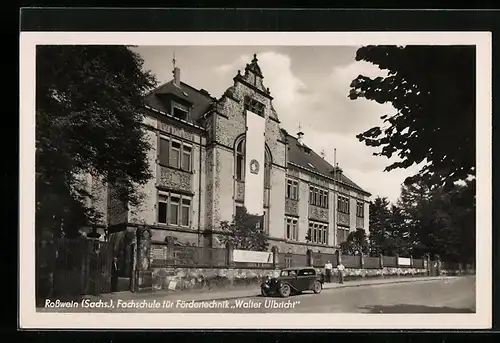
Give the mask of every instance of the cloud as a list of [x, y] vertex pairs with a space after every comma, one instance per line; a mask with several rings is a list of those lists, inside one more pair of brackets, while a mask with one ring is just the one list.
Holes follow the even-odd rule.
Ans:
[[[292, 71], [292, 56], [272, 51], [265, 51], [258, 54], [258, 62], [263, 72], [265, 86], [270, 88], [271, 94], [274, 98], [273, 103], [283, 127], [293, 135], [301, 124], [301, 131], [305, 132], [304, 142], [319, 153], [324, 150], [328, 161], [333, 164], [333, 149], [337, 148], [337, 161], [348, 177], [374, 195], [388, 196], [391, 201], [396, 201], [400, 191], [400, 186], [406, 177], [414, 173], [417, 169], [383, 172], [384, 168], [392, 162], [384, 157], [373, 156], [374, 149], [367, 147], [356, 139], [355, 135], [382, 123], [380, 116], [395, 111], [388, 103], [383, 105], [363, 99], [353, 100], [348, 99], [351, 81], [361, 74], [370, 77], [385, 76], [385, 72], [366, 62], [355, 62], [340, 66], [333, 66], [319, 77], [315, 77], [306, 82]], [[229, 64], [218, 66], [214, 69], [219, 76], [226, 79], [235, 75], [238, 69], [243, 70], [245, 65], [253, 58], [249, 55], [242, 55]]]
[[[291, 72], [291, 60], [289, 56], [271, 51], [267, 52], [263, 52], [258, 55], [258, 62], [264, 74], [264, 82], [266, 86], [270, 88], [272, 94], [275, 99], [273, 103], [275, 107], [280, 107], [284, 111], [288, 111], [293, 105], [304, 101], [304, 95], [308, 94], [305, 84]], [[214, 70], [222, 76], [227, 78], [231, 75], [236, 75], [238, 69], [243, 71], [244, 66], [253, 58], [249, 55], [242, 55], [232, 63], [216, 67]]]
[[246, 65], [247, 62], [251, 60], [250, 56], [245, 55], [241, 55], [238, 59], [229, 64], [227, 64], [215, 67], [214, 70], [216, 73], [223, 74], [230, 74], [228, 73], [236, 74], [236, 71]]

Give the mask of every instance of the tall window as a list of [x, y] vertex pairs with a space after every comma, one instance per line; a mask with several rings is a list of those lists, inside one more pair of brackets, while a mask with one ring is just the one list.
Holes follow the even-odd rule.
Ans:
[[309, 202], [311, 205], [320, 206], [318, 207], [328, 208], [328, 194], [329, 194], [328, 190], [323, 189], [315, 186], [310, 186], [310, 191]]
[[269, 223], [268, 213], [267, 209], [264, 209], [262, 219], [262, 227], [264, 232], [268, 234], [269, 234], [269, 227], [268, 223]]
[[339, 226], [338, 228], [337, 226], [337, 244], [339, 244], [347, 240], [349, 234], [349, 230], [348, 228]]
[[191, 169], [191, 163], [192, 149], [190, 146], [184, 145], [182, 151], [182, 169], [188, 171], [192, 170]]
[[309, 221], [309, 235], [312, 243], [320, 244], [324, 244], [324, 245], [328, 244], [328, 224], [319, 222], [311, 221]]
[[298, 200], [298, 181], [293, 179], [287, 179], [286, 192], [286, 198], [294, 200]]
[[364, 206], [363, 202], [357, 201], [356, 214], [357, 217], [363, 218], [364, 216]]
[[[242, 137], [236, 142], [235, 151], [235, 174], [236, 180], [241, 181], [245, 181], [245, 170], [246, 166], [245, 157], [246, 141], [244, 137]], [[267, 146], [265, 147], [264, 164], [264, 187], [269, 189], [271, 186], [271, 177], [272, 159], [271, 154]]]
[[191, 214], [191, 205], [192, 201], [191, 197], [183, 195], [167, 192], [161, 192], [158, 196], [158, 223], [163, 224], [167, 224], [186, 227], [190, 226]]
[[271, 188], [271, 168], [272, 164], [271, 155], [267, 147], [266, 147], [265, 151], [264, 170], [264, 188], [269, 189]]
[[158, 223], [167, 224], [168, 222], [168, 212], [169, 214], [168, 207], [168, 195], [164, 194], [159, 194], [158, 197]]
[[244, 181], [245, 175], [245, 141], [246, 140], [242, 139], [237, 143], [236, 148], [236, 167], [235, 165], [236, 173], [236, 179], [240, 181]]
[[287, 217], [285, 217], [285, 238], [288, 240], [292, 240], [297, 241], [299, 240], [298, 229], [298, 222], [297, 218]]
[[191, 199], [187, 198], [183, 198], [182, 200], [181, 211], [181, 218], [180, 218], [182, 227], [183, 226], [189, 226], [190, 224], [191, 203]]
[[187, 143], [165, 137], [160, 137], [159, 148], [159, 161], [160, 165], [164, 166], [168, 166], [188, 171], [192, 171], [192, 146]]
[[338, 203], [337, 205], [338, 211], [344, 213], [349, 214], [350, 212], [350, 207], [349, 202], [350, 204], [349, 198], [345, 196], [339, 195], [338, 198]]
[[170, 166], [177, 168], [181, 167], [180, 166], [181, 156], [181, 143], [176, 141], [172, 141], [171, 146], [170, 162]]
[[169, 166], [169, 156], [170, 144], [170, 140], [164, 138], [160, 138], [159, 151], [159, 161], [161, 165]]

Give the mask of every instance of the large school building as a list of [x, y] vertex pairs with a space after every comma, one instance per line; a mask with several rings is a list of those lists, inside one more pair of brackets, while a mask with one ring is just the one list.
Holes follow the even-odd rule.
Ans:
[[368, 200], [370, 194], [345, 175], [341, 168], [333, 166], [309, 147], [304, 133], [288, 134], [280, 125], [278, 114], [273, 107], [273, 98], [269, 89], [264, 86], [262, 73], [256, 56], [233, 78], [233, 82], [220, 99], [213, 98], [207, 91], [182, 82], [179, 68], [174, 68], [172, 80], [146, 95], [144, 108], [146, 136], [153, 148], [148, 155], [153, 177], [141, 190], [144, 194], [144, 200], [139, 208], [124, 209], [113, 197], [112, 188], [93, 183], [95, 207], [106, 213], [102, 225], [106, 232], [131, 231], [139, 225], [148, 225], [151, 229], [153, 242], [164, 242], [171, 239], [181, 244], [212, 247], [220, 246], [217, 228], [221, 221], [231, 221], [238, 209], [244, 206], [249, 213], [263, 216], [262, 227], [269, 235], [270, 248], [276, 246], [280, 251], [304, 254], [307, 248], [331, 254], [352, 231], [364, 229], [367, 234], [369, 221]]

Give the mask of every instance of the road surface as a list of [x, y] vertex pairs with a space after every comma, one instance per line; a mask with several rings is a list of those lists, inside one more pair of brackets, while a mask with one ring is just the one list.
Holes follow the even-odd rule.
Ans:
[[[271, 312], [290, 313], [475, 313], [475, 278], [472, 276], [402, 283], [395, 283], [333, 289], [324, 289], [320, 294], [306, 293], [286, 298], [272, 297], [264, 298], [259, 295], [235, 299], [204, 301], [195, 301], [157, 298], [144, 300], [113, 300], [112, 308], [82, 308], [81, 303], [78, 308], [64, 309], [43, 309], [48, 311], [67, 312], [142, 312], [169, 313], [173, 312], [190, 313], [267, 313]], [[149, 308], [137, 308], [142, 304], [148, 304]]]

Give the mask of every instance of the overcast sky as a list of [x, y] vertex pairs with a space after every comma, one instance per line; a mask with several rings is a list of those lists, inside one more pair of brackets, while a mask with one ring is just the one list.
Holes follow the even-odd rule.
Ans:
[[333, 164], [334, 147], [337, 149], [337, 161], [345, 174], [360, 186], [372, 194], [372, 199], [377, 196], [383, 196], [394, 202], [399, 196], [401, 184], [406, 176], [416, 173], [416, 168], [383, 172], [384, 167], [391, 162], [386, 158], [372, 155], [377, 150], [366, 146], [356, 139], [355, 135], [375, 126], [382, 125], [381, 115], [394, 112], [390, 105], [382, 105], [363, 99], [351, 100], [347, 97], [351, 81], [360, 74], [368, 76], [384, 76], [383, 71], [368, 63], [354, 61], [357, 47], [335, 46], [295, 46], [291, 47], [225, 46], [218, 47], [196, 46], [154, 47], [149, 46], [134, 48], [144, 60], [144, 68], [153, 72], [161, 84], [172, 79], [172, 59], [175, 51], [176, 64], [181, 70], [181, 80], [197, 89], [204, 88], [218, 99], [233, 83], [232, 78], [249, 63], [255, 52], [264, 77], [264, 85], [269, 88], [274, 99], [273, 104], [277, 112], [283, 128], [293, 135], [297, 132], [299, 123], [304, 134], [304, 142], [319, 153], [324, 150], [326, 159]]

